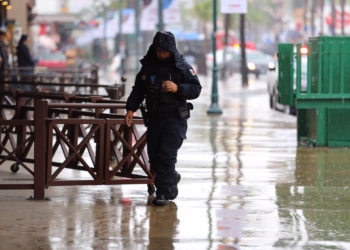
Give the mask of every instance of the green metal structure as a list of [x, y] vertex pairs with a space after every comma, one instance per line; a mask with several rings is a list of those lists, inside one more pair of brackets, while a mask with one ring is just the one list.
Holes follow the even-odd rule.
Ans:
[[[287, 105], [295, 105], [297, 112], [297, 133], [299, 144], [305, 143], [320, 147], [324, 146], [331, 147], [346, 147], [350, 146], [350, 45], [350, 37], [345, 36], [341, 37], [331, 37], [323, 36], [319, 37], [310, 38], [308, 42], [307, 69], [307, 86], [302, 89], [301, 80], [301, 59], [300, 44], [298, 44], [295, 53], [293, 44], [280, 44], [278, 49], [279, 67], [278, 75], [279, 79], [278, 86], [280, 102]], [[296, 72], [296, 76], [294, 80], [294, 69]]]
[[219, 101], [218, 86], [218, 69], [217, 65], [216, 46], [216, 42], [217, 22], [217, 0], [213, 0], [213, 26], [212, 43], [214, 60], [213, 61], [213, 72], [212, 77], [213, 81], [212, 85], [211, 104], [211, 105], [207, 111], [207, 114], [222, 114], [222, 111], [219, 106], [218, 99]]

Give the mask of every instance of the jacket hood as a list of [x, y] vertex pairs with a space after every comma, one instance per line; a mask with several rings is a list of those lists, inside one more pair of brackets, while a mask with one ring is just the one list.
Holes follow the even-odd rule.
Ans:
[[146, 54], [143, 59], [140, 60], [141, 64], [144, 65], [150, 62], [157, 60], [157, 55], [156, 57], [155, 49], [159, 48], [164, 50], [168, 50], [171, 51], [174, 57], [175, 62], [175, 66], [180, 69], [183, 69], [183, 59], [181, 55], [179, 53], [176, 47], [176, 43], [174, 35], [171, 32], [167, 31], [158, 31], [153, 39], [153, 43], [150, 46]]

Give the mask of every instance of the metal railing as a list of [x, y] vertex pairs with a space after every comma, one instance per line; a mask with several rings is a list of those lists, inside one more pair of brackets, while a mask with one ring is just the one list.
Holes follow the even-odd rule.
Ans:
[[[45, 199], [45, 188], [52, 186], [118, 184], [152, 184], [154, 177], [150, 169], [146, 149], [146, 132], [144, 128], [142, 118], [135, 116], [131, 127], [127, 127], [124, 123], [124, 116], [109, 112], [113, 110], [125, 110], [125, 102], [107, 100], [100, 97], [82, 97], [62, 95], [59, 99], [57, 95], [52, 96], [67, 103], [48, 103], [49, 96], [40, 95], [41, 98], [46, 100], [34, 100], [34, 106], [24, 105], [24, 99], [33, 94], [17, 92], [16, 105], [7, 105], [2, 107], [0, 119], [0, 166], [4, 163], [10, 161], [15, 163], [10, 168], [16, 172], [19, 168], [23, 168], [23, 173], [33, 177], [33, 184], [0, 184], [0, 189], [34, 189], [34, 199]], [[78, 171], [78, 175], [69, 173], [65, 170]], [[6, 112], [12, 112], [13, 116], [9, 118]]]
[[[325, 43], [321, 41], [313, 41], [308, 43], [308, 49], [309, 53], [307, 57], [307, 72], [302, 72], [301, 61], [301, 44], [297, 44], [296, 62], [296, 98], [299, 102], [300, 105], [304, 106], [304, 100], [312, 100], [306, 104], [308, 108], [335, 107], [350, 107], [350, 86], [348, 83], [348, 73], [350, 69], [350, 65], [347, 58], [350, 54], [350, 52], [348, 44], [343, 42], [335, 43], [331, 42]], [[307, 85], [304, 91], [302, 89], [302, 73], [307, 74]]]

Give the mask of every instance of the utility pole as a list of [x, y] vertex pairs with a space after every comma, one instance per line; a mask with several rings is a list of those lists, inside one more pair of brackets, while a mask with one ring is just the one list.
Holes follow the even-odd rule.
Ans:
[[315, 36], [315, 12], [316, 4], [316, 0], [312, 0], [311, 13], [311, 23], [310, 21], [311, 29], [311, 35], [314, 36]]
[[246, 60], [245, 38], [245, 14], [240, 14], [240, 33], [241, 51], [241, 65], [242, 83], [242, 87], [247, 87], [248, 85], [248, 72]]
[[231, 14], [225, 14], [225, 30], [224, 43], [223, 60], [223, 66], [221, 74], [221, 79], [226, 79], [227, 68], [226, 59], [227, 54], [228, 38], [229, 29], [230, 19]]
[[345, 35], [345, 8], [346, 0], [341, 0], [341, 29], [342, 35]]
[[218, 104], [218, 95], [217, 76], [218, 70], [216, 60], [216, 42], [217, 22], [217, 0], [213, 0], [213, 27], [212, 42], [213, 48], [212, 46], [213, 52], [213, 74], [212, 72], [213, 78], [211, 100], [212, 101], [211, 106], [207, 111], [208, 114], [222, 114], [222, 110], [220, 108]]
[[321, 35], [325, 34], [324, 33], [324, 24], [323, 20], [324, 16], [324, 0], [320, 0], [320, 10], [321, 14], [320, 18], [321, 22]]
[[331, 33], [334, 37], [335, 34], [336, 24], [336, 16], [335, 1], [333, 0], [331, 0], [331, 16], [332, 18]]
[[308, 0], [304, 0], [304, 6], [303, 21], [303, 34], [305, 35], [307, 34], [308, 14], [307, 16], [309, 8], [309, 2]]
[[164, 30], [163, 15], [163, 5], [162, 1], [164, 0], [158, 0], [158, 30], [160, 31]]

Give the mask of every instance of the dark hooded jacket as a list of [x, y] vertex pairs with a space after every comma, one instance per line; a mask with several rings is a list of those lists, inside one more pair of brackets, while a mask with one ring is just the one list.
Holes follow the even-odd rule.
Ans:
[[27, 40], [27, 36], [26, 35], [22, 35], [17, 47], [17, 54], [18, 66], [21, 67], [33, 67], [34, 65], [34, 61], [31, 56], [30, 51], [28, 47], [24, 42]]
[[[147, 108], [150, 113], [164, 113], [176, 111], [178, 107], [185, 106], [187, 100], [196, 99], [200, 94], [202, 88], [198, 78], [192, 67], [182, 58], [177, 49], [174, 35], [171, 32], [161, 31], [156, 33], [152, 43], [149, 48], [147, 53], [141, 61], [142, 67], [139, 73], [137, 74], [133, 88], [131, 93], [127, 100], [126, 109], [135, 112], [146, 97], [146, 104]], [[177, 93], [166, 93], [171, 101], [167, 102], [153, 98], [151, 92], [154, 76], [160, 71], [164, 70], [164, 68], [174, 73], [172, 79], [165, 79], [167, 80], [171, 80], [177, 84], [178, 88]], [[157, 57], [155, 51], [157, 48], [172, 51], [172, 56], [170, 59], [160, 61]]]

